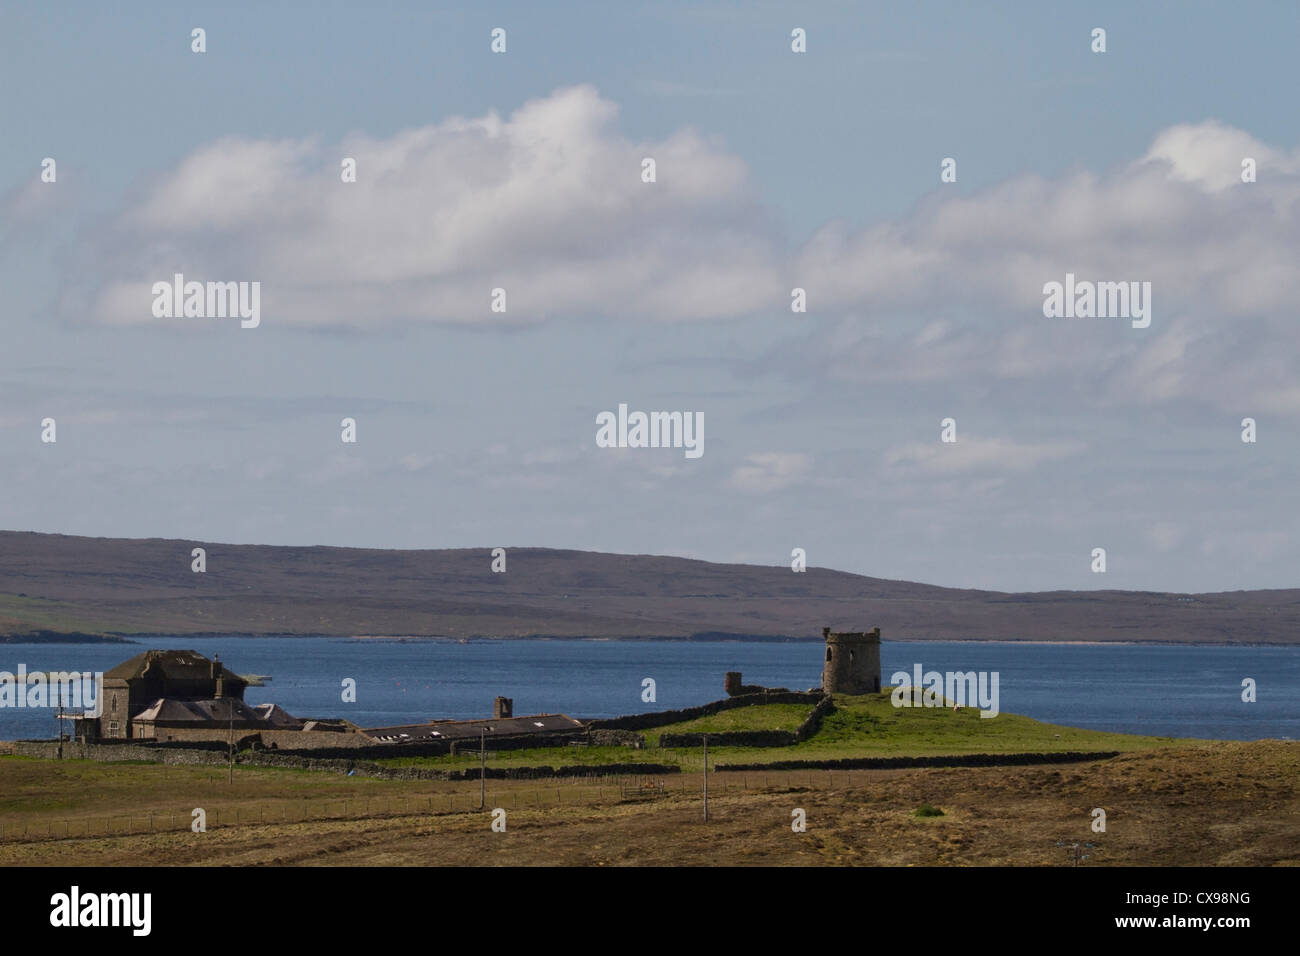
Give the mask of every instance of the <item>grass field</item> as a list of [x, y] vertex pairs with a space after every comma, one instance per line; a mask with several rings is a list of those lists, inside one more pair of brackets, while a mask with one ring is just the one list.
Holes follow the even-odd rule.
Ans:
[[[856, 697], [836, 695], [836, 710], [826, 718], [818, 734], [793, 747], [710, 747], [710, 765], [762, 763], [792, 760], [822, 760], [858, 757], [928, 756], [986, 753], [1025, 753], [1127, 751], [1195, 745], [1201, 741], [1109, 733], [1049, 724], [1006, 712], [993, 718], [982, 718], [974, 708], [894, 708], [887, 692]], [[710, 732], [798, 728], [811, 709], [803, 705], [769, 704], [735, 709], [643, 732], [646, 748], [639, 750], [623, 747], [578, 747], [544, 748], [496, 753], [489, 758], [492, 766], [538, 766], [593, 765], [636, 762], [675, 765], [688, 773], [702, 770], [700, 749], [659, 749], [658, 736], [666, 732]], [[440, 757], [384, 757], [375, 762], [391, 766], [456, 767], [477, 766], [477, 756]]]
[[[648, 733], [645, 749], [568, 747], [491, 754], [491, 766], [649, 762], [676, 765], [656, 799], [630, 799], [645, 777], [486, 781], [486, 808], [482, 808], [478, 781], [391, 780], [334, 772], [236, 765], [232, 783], [225, 768], [0, 757], [0, 864], [471, 864], [708, 865], [713, 864], [1066, 865], [1070, 859], [1058, 842], [1092, 841], [1088, 864], [1294, 864], [1300, 862], [1300, 743], [1191, 741], [1102, 733], [1046, 724], [1009, 713], [987, 720], [972, 709], [893, 708], [887, 694], [840, 698], [817, 735], [794, 748], [710, 748], [710, 822], [702, 821], [703, 754], [697, 749], [665, 750], [653, 745], [663, 727]], [[718, 771], [727, 764], [874, 756], [1063, 751], [1121, 751], [1115, 758], [1061, 765], [864, 770]], [[802, 706], [762, 705], [674, 725], [673, 730], [715, 731], [797, 727], [808, 711]], [[474, 765], [477, 757], [388, 759], [387, 764]], [[491, 832], [489, 810], [507, 810], [507, 833]], [[1107, 811], [1107, 832], [1092, 832], [1093, 809]], [[807, 814], [807, 833], [790, 830], [795, 808]], [[207, 831], [190, 831], [195, 808], [204, 810]]]
[[[625, 802], [619, 781], [488, 781], [487, 807], [507, 810], [507, 832], [491, 832], [489, 811], [478, 809], [478, 784], [398, 781], [279, 769], [237, 768], [233, 785], [219, 769], [0, 758], [0, 865], [330, 865], [744, 865], [1069, 865], [1069, 854], [1058, 842], [1094, 842], [1085, 865], [1283, 865], [1300, 863], [1300, 743], [1265, 741], [1205, 744], [1127, 753], [1116, 758], [1066, 766], [710, 774], [710, 822], [702, 822], [701, 775], [672, 775], [662, 800]], [[187, 829], [194, 807], [207, 811], [207, 833]], [[807, 813], [807, 833], [791, 832], [791, 812], [798, 807]], [[1107, 810], [1106, 833], [1090, 830], [1096, 807]], [[943, 811], [943, 816], [917, 816], [926, 804]]]
[[779, 730], [794, 731], [802, 724], [809, 714], [811, 707], [805, 704], [767, 704], [733, 709], [674, 724], [665, 725], [645, 731], [642, 736], [649, 746], [657, 746], [660, 733], [711, 733], [760, 730]]

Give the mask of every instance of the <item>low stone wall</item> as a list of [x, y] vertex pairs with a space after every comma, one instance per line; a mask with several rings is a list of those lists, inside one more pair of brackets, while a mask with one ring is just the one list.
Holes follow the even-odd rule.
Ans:
[[768, 692], [749, 694], [722, 699], [691, 708], [622, 716], [614, 718], [593, 720], [587, 725], [592, 729], [643, 730], [682, 722], [740, 707], [782, 703], [814, 704], [822, 700], [823, 696], [820, 692]]
[[[352, 749], [375, 746], [374, 741], [363, 734], [341, 731], [241, 728], [235, 727], [234, 734], [236, 749], [242, 749], [252, 746], [283, 749]], [[190, 746], [209, 743], [227, 746], [229, 728], [218, 724], [210, 727], [194, 728], [152, 728], [151, 736], [138, 736], [130, 740], [137, 743], [154, 742], [161, 744]]]
[[[480, 767], [448, 769], [408, 767], [391, 767], [365, 761], [333, 760], [263, 752], [246, 756], [238, 761], [242, 764], [352, 773], [362, 776], [388, 779], [454, 781], [479, 779]], [[674, 765], [626, 763], [625, 764], [518, 767], [488, 767], [484, 774], [489, 779], [539, 779], [628, 775], [664, 775], [681, 773], [680, 768]]]
[[999, 766], [1016, 766], [1083, 762], [1110, 759], [1119, 755], [1119, 751], [1093, 752], [1079, 752], [1002, 754], [976, 754], [937, 756], [864, 758], [851, 758], [820, 760], [794, 760], [757, 763], [719, 764], [714, 767], [714, 771], [748, 771], [890, 769], [936, 767]]
[[[228, 763], [228, 750], [225, 744], [191, 742], [183, 745], [119, 743], [115, 744], [97, 743], [83, 744], [78, 741], [65, 741], [63, 745], [63, 757], [69, 759], [85, 759], [108, 762], [115, 761], [143, 761], [159, 763], [196, 765], [205, 764], [219, 765]], [[47, 759], [57, 759], [59, 744], [55, 741], [13, 741], [12, 745], [16, 754]]]
[[[322, 757], [311, 751], [296, 753], [281, 751], [260, 750], [236, 752], [235, 762], [242, 766], [263, 766], [354, 773], [358, 775], [394, 779], [420, 779], [448, 781], [477, 779], [480, 773], [478, 766], [451, 769], [404, 767], [393, 767], [356, 759], [356, 751], [345, 757]], [[99, 761], [143, 761], [175, 765], [227, 765], [229, 757], [225, 746], [193, 744], [183, 745], [121, 743], [115, 744], [64, 742], [64, 757], [68, 759], [87, 759]], [[663, 775], [680, 773], [679, 766], [626, 762], [626, 764], [519, 767], [487, 767], [486, 776], [492, 779], [526, 779], [641, 774]], [[11, 745], [15, 754], [47, 759], [57, 758], [57, 741], [14, 741]], [[396, 747], [401, 756], [411, 756], [411, 749]]]
[[639, 749], [644, 748], [644, 738], [637, 732], [628, 730], [606, 729], [595, 729], [588, 732], [588, 741], [591, 746], [624, 746]]
[[804, 722], [795, 732], [796, 742], [801, 742], [815, 735], [820, 729], [824, 717], [835, 710], [833, 699], [830, 695], [826, 695], [817, 704]]
[[[442, 756], [462, 751], [479, 751], [480, 738], [463, 738], [455, 741], [437, 740], [402, 743], [371, 743], [361, 746], [329, 746], [330, 741], [324, 740], [325, 746], [294, 747], [293, 732], [285, 732], [290, 735], [282, 738], [276, 748], [265, 747], [258, 751], [327, 759], [356, 760], [360, 748], [364, 760], [385, 757], [425, 757]], [[486, 750], [491, 751], [556, 748], [587, 743], [589, 737], [584, 730], [558, 733], [505, 735], [486, 738]], [[325, 737], [338, 735], [321, 734]]]
[[[84, 744], [79, 741], [64, 741], [63, 756], [69, 758], [108, 761], [141, 760], [164, 763], [228, 763], [228, 742], [207, 740], [171, 741], [141, 740], [116, 742], [97, 741]], [[248, 746], [258, 740], [258, 734], [236, 740], [236, 763], [246, 763], [258, 754], [355, 762], [360, 754], [371, 760], [383, 757], [424, 757], [445, 756], [452, 752], [452, 741], [404, 744], [346, 743], [340, 746], [289, 747]], [[589, 742], [587, 733], [580, 731], [560, 734], [504, 736], [487, 740], [489, 751], [556, 748]], [[52, 740], [12, 741], [13, 753], [52, 759], [58, 757], [58, 743]], [[365, 736], [324, 732], [304, 732], [328, 743], [339, 737], [366, 740]], [[620, 745], [640, 745], [642, 741], [639, 735], [611, 732]], [[290, 744], [302, 742], [303, 731], [283, 731], [280, 739]], [[457, 741], [460, 747], [477, 752], [479, 739]]]
[[[711, 732], [707, 734], [709, 744], [718, 747], [779, 747], [792, 746], [813, 736], [820, 728], [823, 717], [835, 709], [831, 696], [812, 695], [817, 699], [817, 703], [802, 724], [795, 731], [769, 730]], [[705, 734], [700, 732], [660, 734], [658, 746], [669, 748], [690, 748], [703, 746]], [[774, 703], [785, 701], [768, 701]]]

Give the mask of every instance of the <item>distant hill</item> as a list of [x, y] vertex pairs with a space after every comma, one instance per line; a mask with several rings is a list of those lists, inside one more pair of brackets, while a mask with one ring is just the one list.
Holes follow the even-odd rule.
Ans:
[[[667, 638], [746, 637], [819, 637], [821, 626], [859, 630], [879, 625], [885, 639], [970, 639], [1300, 644], [1300, 589], [1191, 594], [1111, 591], [1002, 592], [954, 589], [812, 568], [801, 574], [784, 567], [718, 564], [682, 558], [510, 547], [507, 574], [491, 573], [489, 549], [412, 551], [242, 545], [159, 539], [115, 539], [0, 531], [0, 640], [144, 634], [200, 634]], [[192, 548], [206, 548], [207, 573], [191, 572]]]

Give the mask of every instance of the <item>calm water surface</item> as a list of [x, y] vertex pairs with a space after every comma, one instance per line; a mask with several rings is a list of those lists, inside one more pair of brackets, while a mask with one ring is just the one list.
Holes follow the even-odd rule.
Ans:
[[[578, 717], [596, 717], [691, 706], [722, 697], [724, 671], [742, 670], [746, 682], [804, 690], [820, 682], [821, 643], [602, 641], [381, 641], [340, 638], [226, 638], [168, 638], [128, 645], [0, 645], [0, 670], [14, 672], [21, 661], [31, 670], [104, 671], [149, 647], [190, 649], [219, 658], [238, 673], [271, 675], [266, 686], [247, 689], [249, 703], [274, 701], [298, 717], [345, 717], [364, 727], [490, 715], [493, 696], [514, 697], [516, 714], [559, 712]], [[1000, 710], [1076, 727], [1155, 735], [1225, 739], [1300, 738], [1300, 650], [1274, 647], [1118, 646], [911, 642], [882, 642], [882, 678], [922, 663], [924, 670], [1000, 672]], [[0, 739], [54, 736], [53, 711], [0, 708]], [[357, 682], [357, 702], [342, 703], [340, 682], [349, 676]], [[1242, 679], [1257, 681], [1257, 703], [1241, 702]], [[641, 702], [642, 679], [656, 681], [657, 702]]]

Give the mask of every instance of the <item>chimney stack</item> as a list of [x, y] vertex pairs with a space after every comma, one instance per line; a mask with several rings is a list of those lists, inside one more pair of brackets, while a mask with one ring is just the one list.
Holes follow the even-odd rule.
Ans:
[[511, 718], [513, 709], [513, 699], [502, 696], [497, 696], [494, 701], [493, 715], [494, 719], [498, 719]]

